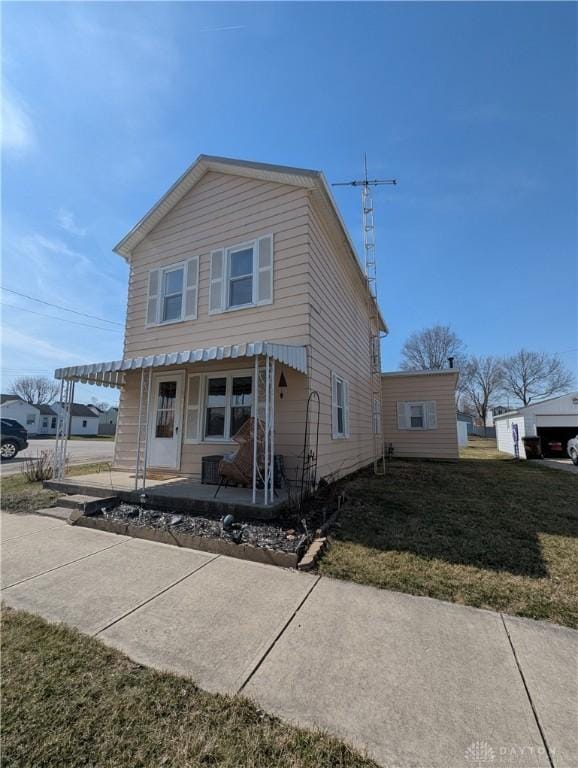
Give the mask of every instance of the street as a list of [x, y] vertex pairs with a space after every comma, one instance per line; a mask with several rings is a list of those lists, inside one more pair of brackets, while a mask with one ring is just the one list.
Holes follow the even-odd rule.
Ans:
[[[67, 446], [67, 453], [71, 464], [76, 464], [113, 461], [114, 441], [95, 438], [83, 440], [69, 440]], [[55, 445], [54, 438], [46, 439], [29, 439], [29, 446], [26, 450], [19, 453], [14, 459], [1, 463], [1, 474], [6, 476], [18, 473], [22, 469], [26, 458], [38, 457], [42, 451], [53, 452]]]

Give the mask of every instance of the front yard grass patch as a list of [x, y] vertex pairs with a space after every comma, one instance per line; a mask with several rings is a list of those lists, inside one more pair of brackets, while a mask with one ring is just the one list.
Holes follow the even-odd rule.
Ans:
[[[13, 512], [30, 512], [54, 506], [62, 493], [44, 488], [41, 482], [28, 482], [22, 474], [19, 472], [12, 475], [2, 476], [1, 481], [1, 507], [4, 511]], [[93, 463], [81, 465], [72, 465], [67, 470], [67, 476], [72, 476], [107, 471], [111, 468], [109, 463]]]
[[319, 567], [323, 574], [370, 585], [578, 627], [578, 477], [514, 460], [495, 451], [495, 443], [475, 440], [458, 463], [393, 459], [382, 478], [366, 472], [343, 484], [348, 500], [342, 509], [340, 524]]
[[53, 625], [28, 614], [7, 609], [3, 612], [2, 695], [3, 767], [8, 768], [95, 768], [163, 768], [198, 768], [210, 766], [219, 768], [377, 768], [375, 763], [362, 757], [340, 741], [321, 733], [295, 728], [263, 713], [246, 699], [205, 693], [185, 678], [144, 668], [96, 640], [60, 625]]

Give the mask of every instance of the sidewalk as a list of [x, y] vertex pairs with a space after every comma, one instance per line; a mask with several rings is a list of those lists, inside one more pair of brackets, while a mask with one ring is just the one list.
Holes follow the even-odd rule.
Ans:
[[486, 766], [576, 768], [578, 761], [576, 726], [578, 715], [578, 632], [561, 627], [218, 556], [70, 526], [56, 519], [1, 513], [3, 599], [7, 605], [41, 615], [51, 621], [63, 621], [123, 651], [137, 662], [190, 676], [206, 690], [247, 695], [266, 710], [304, 726], [323, 728], [358, 747], [388, 768], [460, 768]]

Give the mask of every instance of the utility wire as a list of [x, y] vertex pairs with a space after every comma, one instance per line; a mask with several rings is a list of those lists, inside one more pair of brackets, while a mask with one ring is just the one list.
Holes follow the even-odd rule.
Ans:
[[0, 286], [0, 289], [22, 297], [34, 301], [50, 306], [82, 316], [115, 325], [123, 326], [122, 323], [82, 312], [60, 305], [43, 300], [2, 286]]
[[67, 323], [67, 324], [87, 327], [104, 331], [118, 333], [123, 332], [119, 329], [107, 328], [70, 320], [43, 313], [36, 312], [32, 310], [0, 301], [0, 305], [23, 311], [40, 316]]

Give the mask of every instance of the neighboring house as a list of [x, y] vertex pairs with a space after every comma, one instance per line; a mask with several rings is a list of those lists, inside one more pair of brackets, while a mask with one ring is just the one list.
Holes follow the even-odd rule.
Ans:
[[102, 435], [114, 435], [116, 432], [116, 427], [118, 415], [118, 408], [113, 406], [104, 411], [101, 411], [99, 415], [99, 428], [98, 433]]
[[2, 417], [13, 419], [26, 429], [30, 435], [34, 435], [38, 433], [40, 420], [40, 406], [32, 405], [28, 403], [18, 396], [11, 394], [0, 394], [0, 413]]
[[498, 406], [489, 407], [486, 417], [485, 425], [488, 427], [494, 427], [494, 421], [495, 417], [511, 411], [513, 407], [509, 406], [498, 405]]
[[93, 413], [95, 415], [99, 417], [102, 412], [103, 414], [103, 410], [97, 406], [93, 404], [87, 404], [87, 406]]
[[[317, 171], [201, 156], [114, 249], [130, 266], [127, 314], [123, 360], [56, 370], [56, 378], [121, 388], [113, 467], [134, 473], [141, 464], [146, 440], [148, 466], [200, 479], [203, 456], [233, 451], [233, 436], [247, 418], [256, 414], [263, 423], [267, 448], [283, 458], [288, 478], [297, 476], [303, 460], [307, 404], [311, 392], [318, 392], [320, 407], [317, 475], [333, 479], [370, 464], [374, 456], [374, 432], [382, 429], [371, 374], [370, 334], [375, 339], [388, 330], [375, 302], [368, 297], [367, 281], [324, 175]], [[309, 408], [311, 434], [316, 435], [316, 409]], [[436, 432], [434, 427], [421, 433], [423, 447]], [[383, 436], [396, 443], [398, 434]], [[443, 447], [430, 451], [442, 455]]]
[[407, 457], [420, 457], [442, 459], [459, 459], [458, 429], [456, 415], [455, 394], [459, 372], [455, 369], [431, 371], [402, 371], [382, 374], [383, 421], [385, 441], [393, 444], [394, 456]]
[[55, 435], [57, 426], [57, 413], [50, 405], [38, 405], [39, 413], [40, 413], [38, 422], [39, 426], [38, 429], [38, 434], [43, 435]]
[[558, 457], [567, 457], [566, 450], [567, 441], [578, 434], [578, 391], [521, 407], [495, 417], [497, 449], [515, 456], [514, 434], [517, 427], [520, 458], [527, 458], [522, 438], [540, 436], [542, 451], [545, 456]]
[[[70, 434], [76, 436], [81, 436], [83, 435], [90, 436], [98, 434], [99, 418], [89, 406], [82, 404], [72, 403], [70, 412], [71, 416], [70, 430]], [[55, 403], [51, 406], [58, 415], [62, 408], [62, 403]]]

